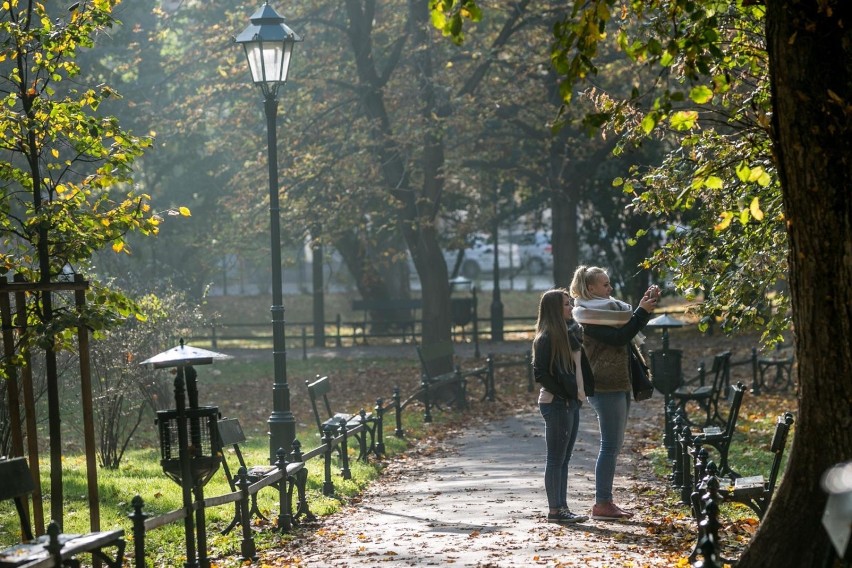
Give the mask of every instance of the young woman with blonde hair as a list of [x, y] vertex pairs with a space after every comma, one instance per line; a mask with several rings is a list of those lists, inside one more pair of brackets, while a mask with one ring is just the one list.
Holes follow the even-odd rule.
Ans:
[[623, 444], [632, 393], [629, 361], [631, 342], [641, 341], [641, 331], [647, 323], [659, 297], [660, 291], [658, 286], [650, 286], [634, 311], [629, 304], [611, 297], [612, 288], [606, 269], [581, 265], [575, 270], [570, 291], [576, 303], [573, 313], [575, 319], [583, 326], [586, 350], [595, 376], [595, 394], [588, 399], [598, 418], [601, 440], [595, 471], [596, 496], [590, 517], [597, 520], [625, 520], [633, 515], [615, 504], [613, 498], [613, 482], [617, 459]]

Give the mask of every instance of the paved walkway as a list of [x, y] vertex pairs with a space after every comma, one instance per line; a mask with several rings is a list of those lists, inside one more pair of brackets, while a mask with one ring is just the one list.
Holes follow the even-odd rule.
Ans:
[[[545, 448], [542, 418], [532, 410], [496, 422], [479, 424], [458, 437], [443, 442], [443, 447], [429, 456], [391, 462], [380, 480], [370, 486], [359, 503], [321, 521], [321, 527], [285, 550], [265, 554], [261, 563], [276, 566], [457, 566], [508, 567], [540, 565], [597, 567], [612, 566], [669, 566], [671, 561], [650, 557], [649, 527], [645, 521], [615, 522], [591, 521], [570, 527], [547, 523], [543, 475]], [[596, 418], [589, 405], [583, 406], [580, 431], [572, 460], [569, 482], [569, 507], [578, 512], [588, 512], [594, 499], [594, 465], [598, 441]], [[616, 501], [625, 508], [638, 507], [629, 494], [633, 481], [622, 474], [633, 475], [631, 451], [626, 451], [620, 462], [616, 482]], [[630, 413], [645, 436], [644, 423], [652, 427], [658, 399], [634, 405]], [[631, 448], [631, 441], [629, 432], [625, 448]]]

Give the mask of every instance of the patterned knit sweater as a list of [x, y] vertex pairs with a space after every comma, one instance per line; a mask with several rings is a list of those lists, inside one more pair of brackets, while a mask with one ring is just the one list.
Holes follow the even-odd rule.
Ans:
[[595, 389], [597, 393], [631, 391], [629, 364], [629, 345], [634, 336], [644, 328], [650, 318], [650, 313], [638, 306], [629, 321], [623, 327], [615, 327], [603, 325], [583, 324], [585, 335], [585, 349], [588, 356], [595, 379]]

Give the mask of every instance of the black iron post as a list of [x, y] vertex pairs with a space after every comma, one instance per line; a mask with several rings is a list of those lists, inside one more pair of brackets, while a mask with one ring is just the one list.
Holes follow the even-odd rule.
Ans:
[[322, 242], [319, 240], [321, 232], [320, 227], [317, 223], [312, 229], [312, 284], [313, 306], [313, 338], [315, 347], [325, 347], [324, 312], [324, 298], [323, 283], [324, 279], [323, 264], [324, 252]]
[[287, 376], [281, 252], [280, 235], [280, 218], [276, 123], [277, 111], [277, 99], [275, 93], [270, 92], [265, 95], [265, 111], [267, 123], [269, 178], [269, 200], [271, 244], [272, 279], [272, 299], [271, 314], [273, 330], [273, 409], [268, 421], [270, 440], [270, 463], [275, 464], [278, 448], [290, 448], [295, 435], [295, 420], [290, 408], [290, 394]]
[[[495, 218], [493, 232], [494, 249], [493, 266], [493, 290], [491, 308], [491, 337], [492, 341], [504, 341], [504, 307], [501, 298], [500, 282], [499, 261], [498, 223], [495, 210]], [[497, 206], [497, 199], [495, 199], [495, 209]]]
[[185, 568], [195, 568], [199, 566], [196, 554], [196, 539], [194, 518], [191, 512], [192, 504], [192, 493], [193, 479], [191, 465], [191, 457], [189, 453], [189, 435], [187, 431], [186, 415], [185, 386], [184, 366], [178, 366], [174, 383], [174, 387], [177, 417], [178, 442], [179, 446], [178, 451], [180, 466], [183, 504], [185, 512], [184, 521], [186, 556]]

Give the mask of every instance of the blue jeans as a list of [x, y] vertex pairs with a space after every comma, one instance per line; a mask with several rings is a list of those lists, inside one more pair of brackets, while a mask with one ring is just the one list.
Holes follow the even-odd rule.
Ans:
[[545, 488], [550, 509], [558, 509], [567, 507], [568, 464], [572, 454], [577, 435], [580, 403], [575, 399], [567, 400], [556, 396], [551, 403], [543, 403], [539, 405], [540, 411], [545, 421], [546, 457], [545, 472]]
[[595, 477], [596, 503], [607, 503], [613, 501], [613, 482], [618, 455], [622, 449], [631, 399], [631, 394], [628, 390], [622, 392], [600, 393], [587, 398], [597, 414], [601, 437], [600, 448], [595, 469]]

